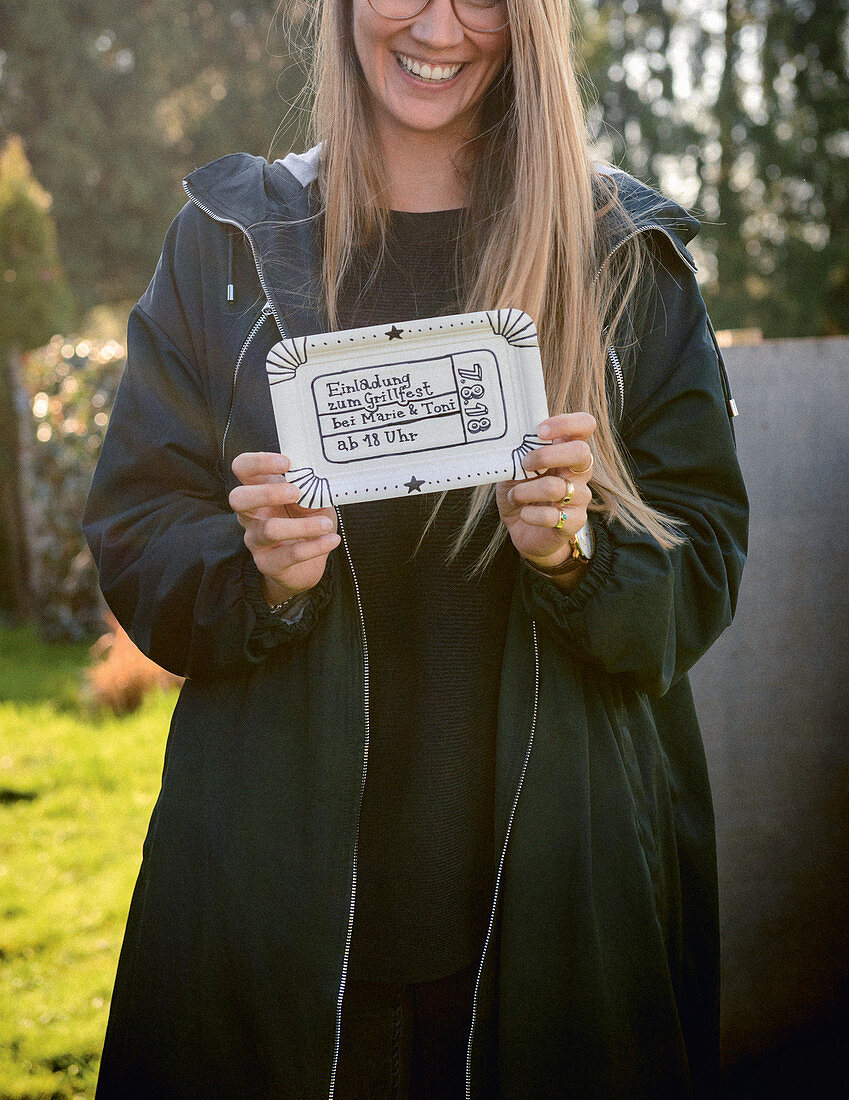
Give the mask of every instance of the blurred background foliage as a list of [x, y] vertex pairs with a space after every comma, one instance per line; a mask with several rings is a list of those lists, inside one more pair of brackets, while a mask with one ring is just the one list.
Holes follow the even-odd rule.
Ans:
[[[847, 0], [575, 0], [582, 19], [592, 121], [602, 154], [693, 208], [705, 221], [699, 247], [706, 296], [719, 328], [760, 328], [767, 337], [834, 334], [849, 331], [849, 79], [847, 71]], [[153, 269], [167, 224], [184, 200], [180, 180], [190, 169], [234, 149], [279, 156], [303, 143], [303, 114], [289, 109], [303, 83], [303, 67], [284, 30], [303, 22], [308, 0], [268, 3], [231, 0], [5, 0], [0, 5], [0, 133], [20, 133], [37, 178], [52, 196], [61, 256], [81, 317], [91, 305], [138, 298]]]
[[29, 537], [31, 588], [37, 595], [38, 620], [43, 638], [81, 639], [98, 636], [103, 630], [100, 599], [95, 566], [81, 536], [80, 520], [91, 476], [126, 359], [124, 345], [113, 339], [90, 336], [83, 338], [54, 336], [47, 345], [24, 357], [24, 375], [31, 416], [26, 425], [29, 440], [33, 440], [27, 470], [27, 486], [23, 505]]
[[[236, 149], [267, 154], [286, 107], [302, 83], [302, 70], [293, 64], [273, 3], [169, 0], [6, 0], [0, 6], [0, 132], [21, 134], [39, 182], [51, 193], [64, 267], [81, 311], [104, 302], [138, 298], [152, 274], [166, 227], [185, 199], [179, 180], [196, 166]], [[295, 115], [277, 143], [284, 153], [296, 136]]]

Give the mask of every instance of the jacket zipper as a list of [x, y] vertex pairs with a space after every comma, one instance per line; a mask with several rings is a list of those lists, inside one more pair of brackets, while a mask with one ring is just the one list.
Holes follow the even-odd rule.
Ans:
[[530, 734], [516, 791], [514, 796], [498, 867], [490, 918], [476, 980], [473, 1000], [471, 1024], [467, 1048], [466, 1063], [466, 1083], [465, 1088], [466, 1100], [471, 1099], [471, 1072], [472, 1050], [478, 1011], [478, 999], [482, 975], [488, 950], [494, 931], [499, 894], [508, 845], [519, 798], [522, 789], [535, 735], [539, 703], [540, 681], [540, 669], [539, 648], [536, 622], [532, 621], [535, 672], [534, 673], [534, 700]]
[[241, 231], [249, 243], [260, 283], [266, 298], [267, 303], [277, 324], [282, 339], [286, 339], [289, 334], [275, 306], [263, 273], [258, 249], [247, 227], [235, 220], [218, 215], [193, 195], [185, 180], [183, 180], [183, 187], [189, 199], [201, 210], [214, 221], [223, 224], [234, 226]]
[[237, 383], [242, 363], [250, 345], [262, 326], [269, 316], [273, 316], [273, 308], [267, 300], [263, 306], [260, 314], [251, 327], [244, 341], [239, 353], [234, 367], [229, 408], [221, 444], [221, 454], [222, 470], [226, 465], [226, 442], [232, 419], [235, 403]]
[[[663, 227], [656, 223], [650, 223], [646, 225], [636, 228], [613, 247], [608, 253], [605, 259], [596, 272], [595, 281], [599, 279], [603, 269], [619, 249], [639, 234], [655, 230], [664, 234], [681, 257], [695, 273], [696, 267], [679, 249], [671, 234]], [[624, 415], [625, 397], [624, 376], [618, 354], [613, 346], [609, 344], [608, 355], [616, 383], [619, 400], [619, 408], [616, 418], [617, 422]]]
[[618, 242], [608, 253], [603, 263], [599, 266], [595, 279], [599, 278], [603, 269], [619, 249], [637, 236], [652, 231], [657, 231], [666, 236], [679, 256], [693, 272], [697, 272], [696, 266], [689, 256], [684, 252], [668, 229], [657, 223], [647, 223], [636, 228]]
[[[348, 914], [348, 931], [345, 935], [345, 951], [342, 961], [342, 974], [337, 1001], [337, 1029], [333, 1046], [333, 1064], [330, 1075], [330, 1089], [328, 1100], [332, 1100], [337, 1084], [337, 1069], [339, 1065], [339, 1051], [342, 1032], [342, 1001], [345, 991], [345, 983], [348, 978], [348, 961], [351, 954], [351, 941], [354, 925], [354, 905], [356, 898], [356, 875], [360, 844], [360, 815], [362, 811], [366, 772], [368, 768], [368, 642], [365, 635], [365, 618], [360, 591], [342, 518], [337, 509], [340, 533], [353, 580], [357, 611], [360, 616], [360, 628], [363, 640], [363, 687], [365, 738], [363, 753], [363, 772], [360, 784], [360, 801], [356, 815], [356, 831], [354, 835], [354, 858], [351, 882], [351, 904]], [[223, 218], [192, 195], [184, 179], [183, 188], [191, 201], [211, 219], [241, 230], [251, 247], [257, 274], [266, 299], [261, 316], [257, 318], [243, 345], [233, 373], [233, 392], [243, 357], [248, 345], [265, 319], [267, 309], [273, 315], [280, 333], [280, 339], [286, 340], [288, 333], [269, 293], [258, 252], [250, 232], [239, 222], [229, 218]], [[227, 437], [227, 427], [223, 431]]]
[[[696, 265], [685, 252], [670, 232], [664, 227], [656, 223], [648, 223], [635, 229], [616, 244], [599, 267], [595, 277], [597, 281], [604, 267], [621, 247], [638, 235], [646, 232], [657, 231], [666, 236], [679, 256], [695, 275], [697, 271]], [[710, 319], [708, 317], [708, 326], [712, 342], [717, 355], [721, 383], [728, 413], [731, 420], [738, 416], [738, 411], [725, 366]], [[609, 352], [619, 390], [621, 407], [620, 416], [624, 411], [624, 380], [616, 351], [610, 347]]]
[[[620, 248], [640, 234], [652, 231], [658, 231], [667, 237], [678, 255], [683, 259], [695, 274], [696, 268], [692, 261], [681, 251], [672, 235], [662, 226], [656, 223], [649, 223], [635, 229], [615, 245], [608, 253], [604, 261], [599, 267], [595, 277], [597, 282], [603, 269]], [[619, 420], [624, 415], [625, 399], [624, 375], [616, 349], [611, 344], [608, 348], [608, 356], [614, 373], [619, 397], [619, 411], [616, 419]]]
[[362, 642], [363, 664], [364, 730], [365, 735], [364, 744], [363, 762], [354, 846], [351, 895], [341, 977], [337, 1001], [335, 1041], [328, 1100], [334, 1100], [336, 1078], [340, 1048], [342, 1008], [344, 993], [346, 984], [354, 918], [358, 871], [358, 847], [362, 804], [367, 774], [369, 747], [370, 723], [369, 696], [370, 692], [368, 647], [363, 609], [358, 582], [341, 515], [337, 508], [338, 526], [353, 581], [358, 610]]
[[620, 420], [624, 413], [625, 398], [624, 387], [624, 376], [618, 354], [612, 344], [608, 346], [608, 354], [613, 370], [617, 386], [617, 391], [619, 400], [616, 418], [617, 424]]

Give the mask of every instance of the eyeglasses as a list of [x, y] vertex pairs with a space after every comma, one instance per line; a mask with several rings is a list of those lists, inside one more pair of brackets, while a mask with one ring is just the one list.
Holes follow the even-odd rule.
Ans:
[[[507, 0], [451, 0], [454, 12], [458, 20], [466, 29], [481, 33], [493, 33], [503, 29], [508, 25]], [[367, 1], [375, 13], [387, 19], [400, 21], [412, 19], [425, 9], [432, 0], [372, 0]]]

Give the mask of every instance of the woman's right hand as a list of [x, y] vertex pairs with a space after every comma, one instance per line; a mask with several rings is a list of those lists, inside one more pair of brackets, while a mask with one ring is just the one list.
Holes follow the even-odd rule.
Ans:
[[270, 605], [281, 603], [315, 586], [324, 574], [328, 555], [342, 541], [336, 530], [336, 514], [334, 508], [310, 509], [298, 505], [299, 488], [284, 479], [290, 465], [287, 456], [268, 452], [248, 452], [237, 455], [232, 464], [233, 472], [241, 483], [229, 493], [229, 502], [245, 532], [244, 542], [264, 580], [265, 595]]

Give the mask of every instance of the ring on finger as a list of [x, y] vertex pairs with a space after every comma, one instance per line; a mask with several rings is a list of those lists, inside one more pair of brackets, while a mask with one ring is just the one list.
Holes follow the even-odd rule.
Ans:
[[571, 472], [582, 475], [589, 472], [593, 468], [594, 462], [594, 455], [591, 453], [589, 457], [589, 464], [583, 468], [579, 469], [572, 467], [570, 468]]
[[564, 509], [560, 511], [559, 519], [555, 525], [555, 529], [563, 529], [568, 517], [567, 513]]
[[575, 492], [575, 488], [571, 480], [566, 480], [566, 493], [560, 502], [559, 507], [563, 508], [571, 502]]

